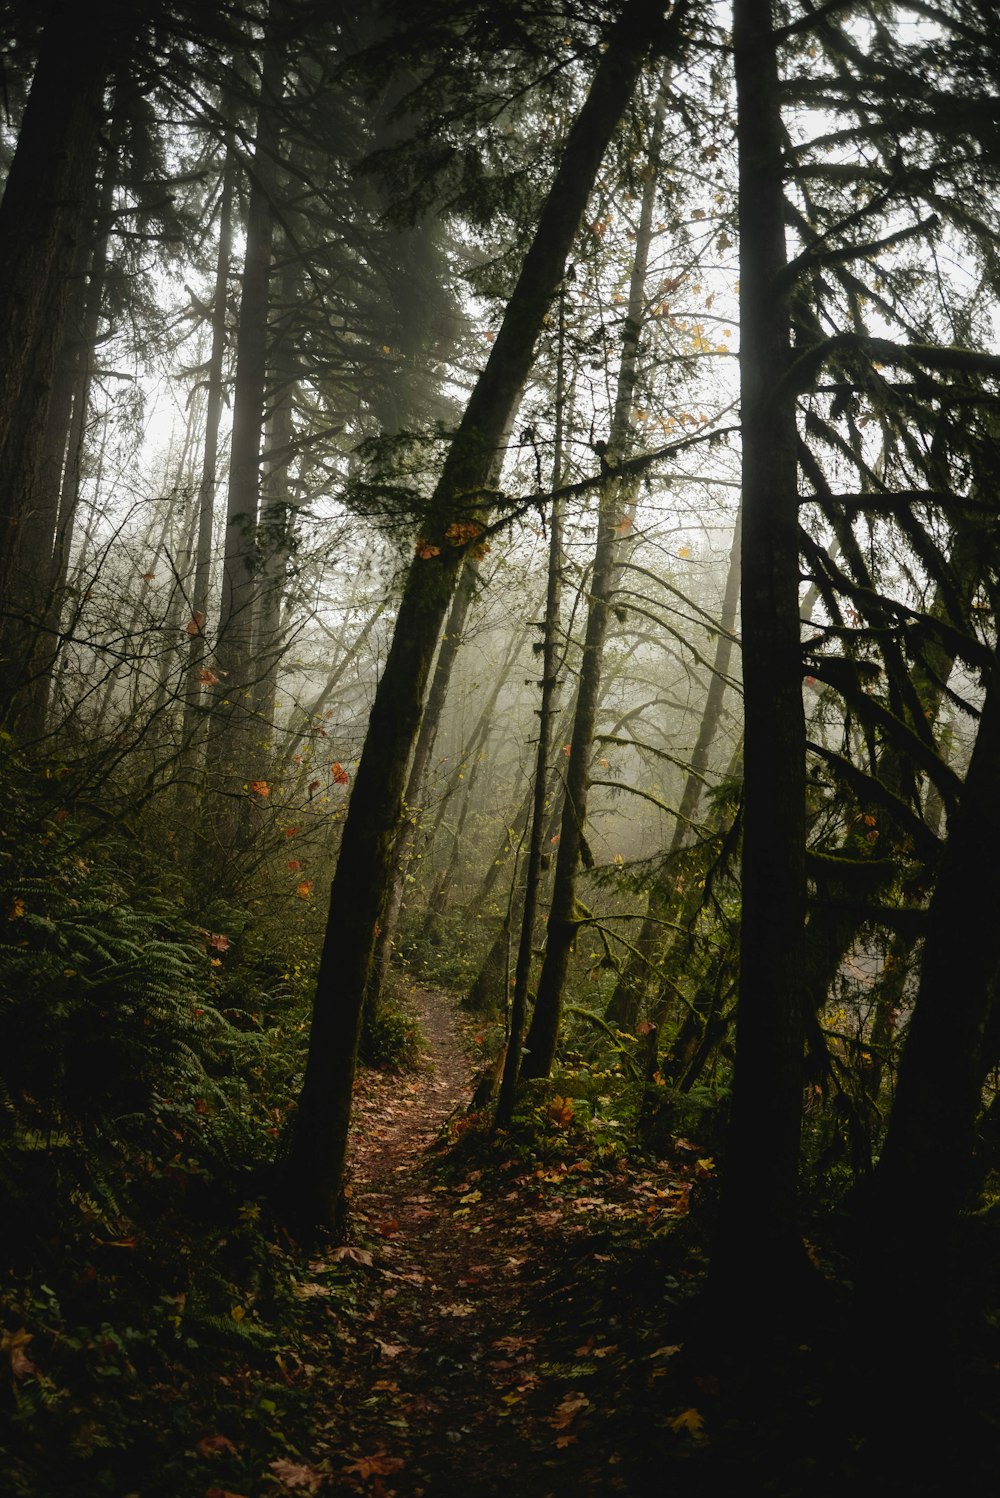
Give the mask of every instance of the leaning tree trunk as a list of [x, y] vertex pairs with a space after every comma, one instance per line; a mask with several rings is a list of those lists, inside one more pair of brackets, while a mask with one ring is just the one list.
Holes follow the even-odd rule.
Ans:
[[[519, 1032], [517, 1052], [509, 1051], [504, 1083], [512, 1087], [507, 1072], [519, 1065], [525, 1078], [548, 1076], [556, 1050], [568, 963], [576, 932], [576, 876], [584, 841], [592, 753], [610, 601], [618, 573], [620, 524], [628, 508], [629, 486], [609, 477], [601, 486], [598, 515], [598, 534], [592, 572], [585, 636], [571, 740], [563, 811], [544, 957], [535, 1006], [521, 1059]], [[623, 337], [614, 411], [604, 462], [612, 466], [625, 456], [637, 373], [637, 356], [644, 318], [645, 288], [653, 229], [657, 173], [666, 101], [665, 80], [658, 98], [650, 154], [651, 172], [644, 187]], [[514, 1096], [505, 1091], [501, 1100], [509, 1118]], [[520, 1018], [515, 982], [515, 1018]], [[530, 962], [530, 931], [526, 959]], [[523, 959], [524, 930], [519, 960]]]
[[794, 395], [785, 378], [790, 361], [788, 297], [781, 284], [786, 263], [783, 128], [771, 0], [733, 0], [739, 187], [743, 538], [742, 555], [742, 650], [745, 717], [740, 988], [730, 1132], [727, 1145], [720, 1226], [714, 1262], [717, 1289], [733, 1312], [746, 1317], [756, 1305], [764, 1316], [790, 1291], [790, 1274], [799, 1270], [803, 1252], [795, 1218], [802, 1098], [805, 883], [805, 736], [800, 635], [796, 410]]
[[26, 522], [39, 502], [47, 470], [48, 411], [65, 341], [78, 240], [88, 225], [98, 153], [104, 89], [113, 42], [110, 7], [78, 5], [72, 0], [58, 0], [51, 9], [0, 210], [0, 497], [0, 713], [9, 714], [23, 675], [23, 662], [37, 623], [37, 587], [47, 579], [54, 537], [29, 531]]
[[657, 0], [631, 0], [609, 35], [586, 100], [571, 129], [531, 245], [484, 370], [472, 392], [429, 507], [427, 531], [409, 569], [392, 642], [377, 692], [344, 828], [317, 984], [307, 1068], [283, 1184], [288, 1212], [307, 1222], [336, 1222], [347, 1148], [352, 1088], [363, 1007], [377, 927], [381, 917], [409, 759], [419, 725], [433, 655], [467, 546], [454, 544], [457, 526], [468, 526], [483, 509], [486, 480], [533, 360], [535, 345], [555, 293], [603, 155], [634, 90], [651, 40], [658, 30], [665, 41], [676, 32], [687, 7], [679, 5], [665, 25]]
[[[377, 1013], [388, 974], [392, 951], [404, 899], [407, 872], [422, 818], [420, 805], [455, 661], [461, 646], [468, 612], [478, 587], [478, 570], [470, 556], [463, 567], [442, 636], [409, 770], [403, 801], [404, 819], [394, 839], [387, 876], [387, 892], [377, 935], [365, 998], [365, 1011], [369, 1025]], [[494, 477], [500, 461], [493, 465]]]

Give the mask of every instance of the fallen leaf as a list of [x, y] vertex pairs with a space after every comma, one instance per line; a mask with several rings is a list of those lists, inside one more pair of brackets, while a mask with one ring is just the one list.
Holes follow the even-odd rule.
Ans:
[[368, 1266], [373, 1265], [373, 1258], [371, 1253], [364, 1249], [349, 1245], [344, 1245], [335, 1249], [331, 1256], [334, 1261], [341, 1261], [348, 1260]]
[[0, 1353], [5, 1352], [9, 1355], [12, 1376], [17, 1380], [37, 1372], [37, 1368], [27, 1356], [24, 1349], [31, 1340], [33, 1335], [23, 1328], [13, 1333], [3, 1332], [0, 1336]]
[[388, 1455], [383, 1449], [366, 1457], [361, 1457], [341, 1469], [346, 1474], [355, 1474], [363, 1478], [388, 1475], [402, 1469], [405, 1465], [405, 1460]]
[[405, 1344], [395, 1344], [386, 1342], [376, 1339], [376, 1344], [382, 1355], [388, 1358], [396, 1358], [408, 1350]]
[[212, 1433], [201, 1438], [196, 1444], [197, 1451], [203, 1456], [213, 1456], [225, 1452], [237, 1455], [237, 1449], [234, 1443], [225, 1435], [218, 1433]]
[[696, 1408], [688, 1408], [669, 1421], [670, 1428], [678, 1433], [685, 1431], [693, 1435], [700, 1432], [705, 1423], [704, 1418]]
[[590, 1405], [591, 1401], [584, 1395], [578, 1392], [570, 1392], [561, 1402], [546, 1422], [554, 1429], [561, 1430], [568, 1426], [582, 1410]]
[[324, 1474], [314, 1467], [307, 1464], [294, 1462], [280, 1457], [269, 1464], [272, 1471], [282, 1482], [287, 1489], [300, 1489], [310, 1493], [318, 1491], [324, 1481]]

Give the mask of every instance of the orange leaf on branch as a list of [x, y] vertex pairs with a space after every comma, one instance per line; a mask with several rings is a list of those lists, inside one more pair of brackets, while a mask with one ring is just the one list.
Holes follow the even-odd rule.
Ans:
[[339, 762], [334, 762], [330, 768], [331, 775], [335, 783], [342, 785], [348, 784], [350, 777], [348, 773]]

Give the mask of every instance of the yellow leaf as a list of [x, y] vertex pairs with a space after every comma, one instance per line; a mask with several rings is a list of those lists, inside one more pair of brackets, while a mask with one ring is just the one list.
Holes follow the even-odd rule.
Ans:
[[698, 1434], [704, 1425], [704, 1418], [696, 1408], [690, 1408], [680, 1413], [669, 1422], [671, 1429], [678, 1433], [685, 1431], [691, 1434]]
[[245, 1318], [246, 1312], [245, 1308], [241, 1305], [232, 1306], [231, 1313], [231, 1317], [235, 1322], [239, 1323]]
[[15, 919], [23, 916], [26, 912], [26, 905], [24, 900], [20, 897], [15, 897], [11, 903], [9, 914], [10, 919]]

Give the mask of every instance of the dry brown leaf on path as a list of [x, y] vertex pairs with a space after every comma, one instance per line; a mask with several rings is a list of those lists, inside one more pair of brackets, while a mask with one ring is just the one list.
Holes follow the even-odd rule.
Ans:
[[288, 1490], [299, 1490], [311, 1493], [317, 1492], [324, 1482], [325, 1476], [320, 1470], [308, 1464], [295, 1462], [282, 1458], [270, 1462], [270, 1469]]
[[397, 1344], [385, 1342], [376, 1338], [376, 1344], [383, 1356], [389, 1358], [394, 1358], [408, 1351], [409, 1350], [405, 1344]]
[[391, 1456], [384, 1451], [379, 1451], [369, 1456], [360, 1458], [342, 1468], [344, 1475], [355, 1475], [365, 1478], [389, 1475], [402, 1469], [405, 1465], [404, 1459]]
[[373, 1266], [373, 1256], [369, 1251], [349, 1245], [344, 1245], [335, 1249], [331, 1257], [336, 1261], [341, 1262], [347, 1260], [367, 1266]]

